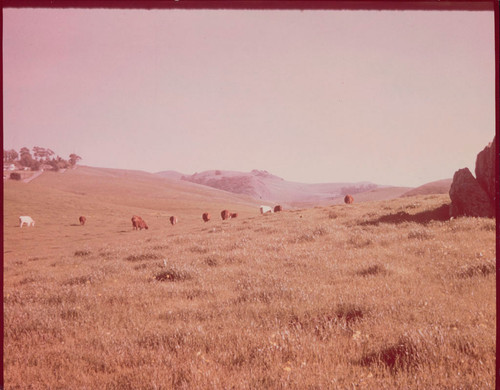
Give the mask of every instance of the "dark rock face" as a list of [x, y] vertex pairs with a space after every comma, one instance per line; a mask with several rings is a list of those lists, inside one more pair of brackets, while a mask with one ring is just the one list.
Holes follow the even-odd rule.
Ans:
[[450, 214], [451, 217], [463, 216], [486, 217], [493, 217], [495, 213], [495, 209], [490, 198], [485, 190], [481, 187], [468, 168], [464, 168], [455, 172], [449, 194], [451, 199]]
[[495, 181], [495, 140], [496, 136], [492, 142], [487, 145], [477, 156], [476, 162], [475, 171], [476, 178], [479, 184], [486, 192], [494, 205], [496, 200]]
[[497, 160], [496, 159], [496, 135], [492, 142], [487, 145], [477, 156], [475, 169], [476, 179], [467, 168], [461, 169], [455, 172], [449, 193], [451, 199], [450, 212], [450, 217], [463, 216], [486, 217], [496, 217], [496, 205], [498, 201], [496, 193]]

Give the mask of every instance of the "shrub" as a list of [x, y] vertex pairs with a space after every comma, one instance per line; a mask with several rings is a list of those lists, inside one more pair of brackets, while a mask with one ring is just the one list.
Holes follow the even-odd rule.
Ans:
[[16, 172], [12, 172], [10, 175], [10, 179], [15, 180], [21, 180], [21, 176], [20, 173]]

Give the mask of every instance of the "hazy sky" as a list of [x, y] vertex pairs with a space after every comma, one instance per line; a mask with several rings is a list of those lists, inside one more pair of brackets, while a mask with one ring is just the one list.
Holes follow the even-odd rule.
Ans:
[[50, 148], [66, 159], [73, 152], [81, 156], [83, 165], [151, 171], [174, 170], [187, 174], [211, 169], [240, 170], [264, 169], [288, 180], [308, 183], [372, 181], [378, 184], [413, 186], [453, 176], [454, 171], [467, 166], [474, 172], [475, 157], [495, 135], [494, 12], [455, 11], [338, 11], [148, 10], [3, 9], [4, 112], [4, 149], [39, 146]]

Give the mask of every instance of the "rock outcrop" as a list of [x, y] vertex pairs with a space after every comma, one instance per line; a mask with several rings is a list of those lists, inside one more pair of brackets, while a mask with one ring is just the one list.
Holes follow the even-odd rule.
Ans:
[[492, 142], [487, 145], [478, 155], [476, 160], [475, 171], [476, 178], [480, 186], [485, 190], [492, 201], [495, 205], [496, 194], [495, 187], [495, 137]]
[[496, 162], [495, 149], [495, 138], [477, 157], [475, 171], [477, 179], [476, 180], [468, 168], [464, 168], [455, 172], [449, 193], [451, 201], [450, 212], [451, 217], [463, 216], [484, 217], [495, 217], [496, 211], [496, 187], [495, 177], [496, 171], [495, 166]]
[[488, 195], [481, 187], [468, 168], [464, 168], [455, 172], [449, 194], [451, 199], [450, 216], [454, 217], [461, 216], [488, 217], [493, 217], [494, 213], [494, 210]]

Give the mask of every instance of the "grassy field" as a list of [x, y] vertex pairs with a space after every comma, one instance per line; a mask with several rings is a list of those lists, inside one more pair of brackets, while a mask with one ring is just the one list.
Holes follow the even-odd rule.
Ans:
[[[448, 221], [448, 195], [430, 195], [388, 200], [290, 210], [270, 215], [258, 215], [258, 204], [246, 198], [185, 183], [158, 179], [146, 174], [81, 168], [61, 174], [46, 173], [29, 184], [8, 181], [4, 186], [4, 373], [6, 389], [463, 389], [489, 389], [495, 386], [496, 321], [495, 294], [495, 219], [465, 218]], [[130, 219], [133, 214], [142, 215], [150, 230], [133, 231]], [[35, 228], [18, 228], [18, 215], [31, 215], [36, 221]], [[218, 213], [224, 208], [240, 213], [237, 219], [222, 222]], [[211, 212], [213, 220], [206, 224], [200, 219], [203, 211]], [[178, 215], [179, 223], [173, 227], [167, 222], [170, 215]], [[86, 226], [77, 225], [80, 214], [88, 218]]]

